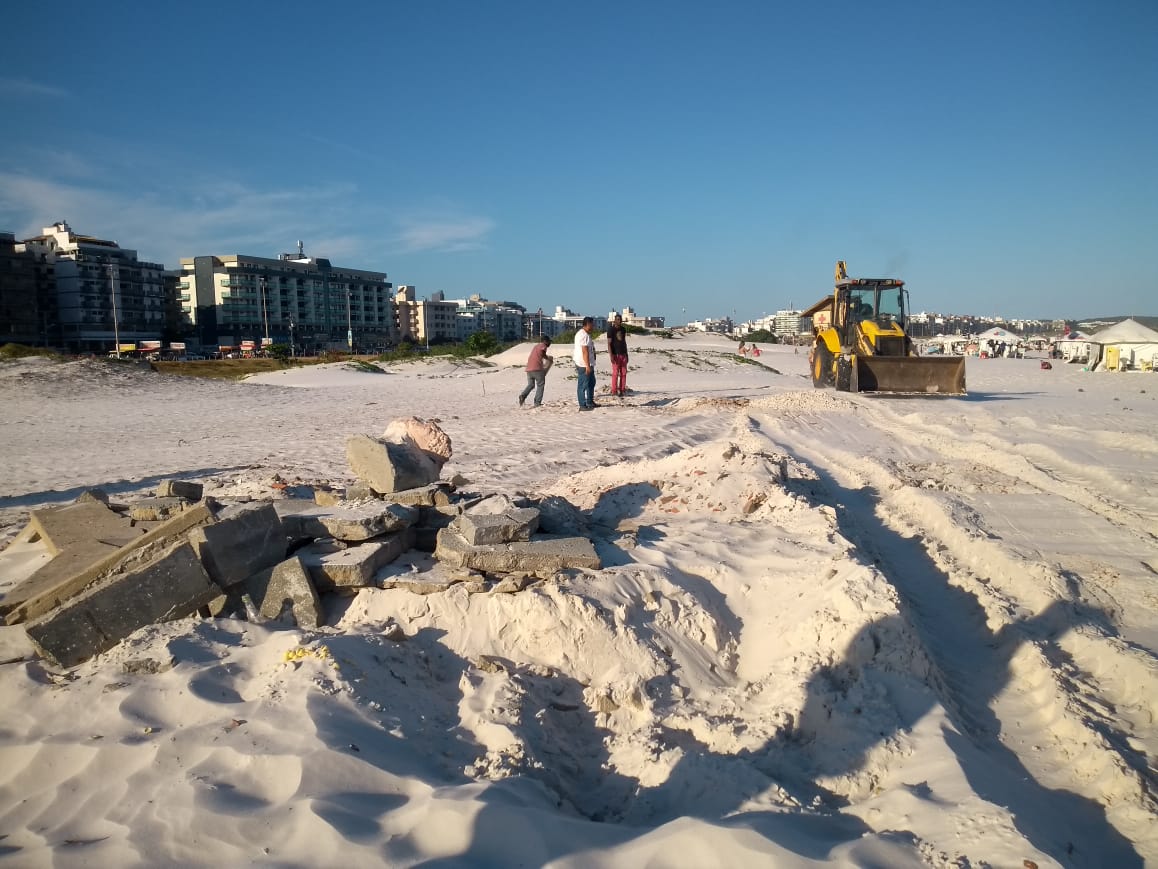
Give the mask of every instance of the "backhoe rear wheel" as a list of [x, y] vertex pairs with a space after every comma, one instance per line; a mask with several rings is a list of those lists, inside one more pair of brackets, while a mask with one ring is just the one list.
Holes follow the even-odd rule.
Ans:
[[833, 374], [832, 370], [833, 354], [821, 340], [815, 345], [812, 357], [812, 377], [815, 388], [823, 388], [833, 385]]

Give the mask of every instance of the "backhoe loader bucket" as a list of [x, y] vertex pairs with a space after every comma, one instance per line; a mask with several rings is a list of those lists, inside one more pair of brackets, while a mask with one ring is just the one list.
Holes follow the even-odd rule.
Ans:
[[849, 391], [910, 394], [962, 395], [966, 393], [965, 380], [965, 357], [879, 356], [856, 355]]

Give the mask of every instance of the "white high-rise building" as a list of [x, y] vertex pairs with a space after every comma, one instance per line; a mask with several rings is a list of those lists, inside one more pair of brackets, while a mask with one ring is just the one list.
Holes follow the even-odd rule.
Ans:
[[297, 253], [286, 253], [275, 259], [243, 255], [209, 255], [181, 259], [181, 275], [178, 287], [183, 310], [193, 324], [195, 339], [203, 348], [223, 346], [236, 347], [249, 340], [255, 343], [292, 343], [301, 353], [329, 350], [379, 351], [397, 343], [399, 332], [393, 288], [385, 273], [335, 266], [327, 259], [306, 256], [300, 241]]
[[66, 222], [60, 221], [42, 230], [42, 234], [17, 244], [16, 251], [26, 251], [53, 266], [59, 339], [66, 349], [73, 351], [113, 352], [119, 343], [126, 347], [146, 341], [160, 342], [166, 323], [166, 309], [169, 298], [162, 264], [139, 261], [136, 251], [122, 248], [114, 241], [76, 234]]

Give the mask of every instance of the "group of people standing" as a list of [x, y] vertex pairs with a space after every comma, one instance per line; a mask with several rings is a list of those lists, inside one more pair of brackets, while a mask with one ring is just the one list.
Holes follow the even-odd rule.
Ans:
[[[591, 410], [599, 406], [594, 400], [595, 384], [596, 350], [593, 336], [594, 322], [593, 317], [585, 317], [575, 335], [572, 358], [577, 373], [577, 400], [580, 411]], [[626, 334], [621, 315], [616, 314], [606, 334], [608, 355], [611, 361], [612, 375], [611, 394], [621, 398], [625, 396], [627, 391], [626, 380], [628, 361]], [[554, 360], [547, 354], [552, 340], [547, 336], [542, 336], [531, 352], [526, 367], [527, 385], [517, 399], [521, 407], [534, 389], [534, 406], [542, 405], [546, 374]]]

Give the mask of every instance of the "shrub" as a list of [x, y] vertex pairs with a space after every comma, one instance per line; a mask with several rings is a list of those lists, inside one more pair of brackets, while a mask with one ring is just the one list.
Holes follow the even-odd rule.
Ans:
[[774, 333], [762, 329], [750, 333], [744, 336], [743, 340], [748, 343], [765, 343], [772, 344], [779, 343]]
[[499, 343], [496, 337], [485, 329], [474, 333], [468, 337], [465, 343], [465, 348], [470, 355], [480, 355], [484, 356], [494, 354], [499, 349]]
[[61, 359], [60, 354], [47, 348], [39, 347], [32, 347], [25, 345], [14, 343], [7, 343], [0, 346], [0, 359], [12, 359], [25, 358], [35, 356], [42, 356], [57, 359]]

